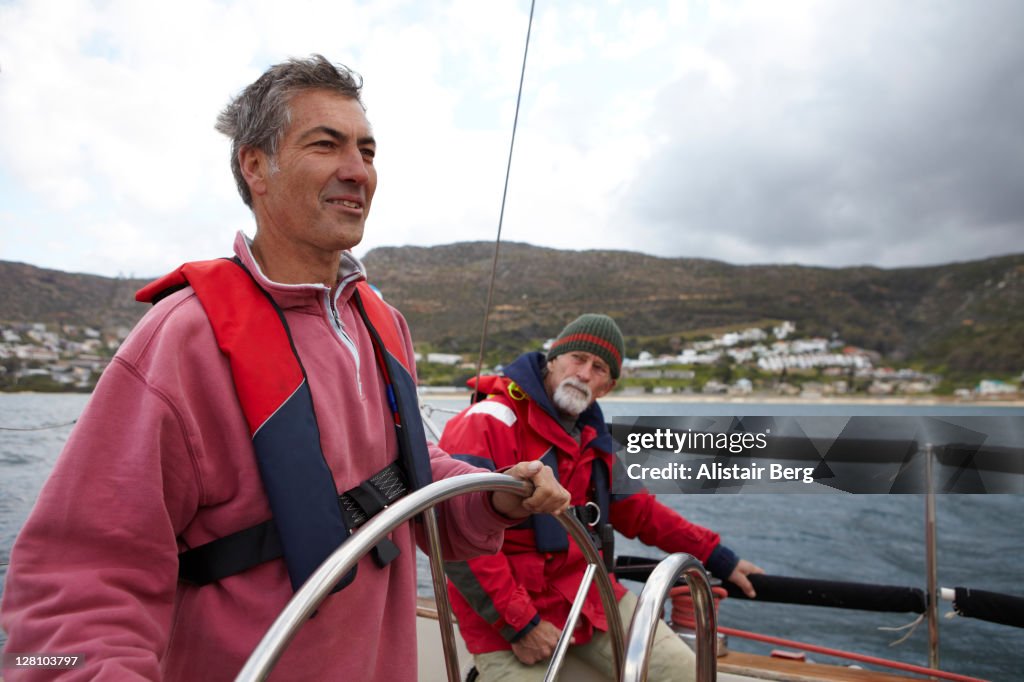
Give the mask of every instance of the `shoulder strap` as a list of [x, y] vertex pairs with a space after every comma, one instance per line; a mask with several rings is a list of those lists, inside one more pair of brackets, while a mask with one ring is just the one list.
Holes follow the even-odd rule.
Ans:
[[418, 489], [432, 482], [432, 476], [424, 431], [419, 409], [417, 386], [412, 374], [412, 360], [407, 356], [404, 341], [391, 308], [367, 284], [360, 282], [353, 296], [353, 301], [370, 334], [378, 364], [384, 380], [388, 399], [396, 427], [400, 458], [411, 489]]
[[[237, 258], [186, 263], [176, 271], [138, 292], [138, 300], [153, 300], [169, 287], [191, 285], [211, 324], [220, 350], [228, 357], [237, 394], [251, 434], [261, 478], [273, 515], [293, 588], [297, 590], [308, 577], [350, 534], [338, 504], [338, 492], [320, 446], [320, 435], [308, 382], [282, 311]], [[345, 577], [338, 588], [354, 579], [354, 571]]]
[[[219, 347], [229, 358], [236, 387], [256, 448], [262, 477], [275, 518], [192, 549], [180, 554], [180, 577], [195, 584], [207, 584], [284, 555], [295, 589], [358, 525], [409, 490], [431, 483], [430, 463], [418, 410], [417, 393], [403, 334], [392, 310], [366, 282], [357, 282], [353, 300], [369, 332], [395, 421], [400, 454], [399, 460], [339, 497], [319, 446], [319, 436], [304, 371], [282, 311], [237, 258], [189, 263], [138, 291], [137, 300], [155, 303], [173, 292], [191, 284], [212, 323]], [[304, 497], [305, 484], [298, 488], [287, 482], [296, 478], [290, 470], [291, 460], [275, 457], [270, 467], [284, 467], [290, 471], [266, 473], [262, 450], [282, 450], [302, 446], [301, 442], [291, 442], [289, 433], [295, 421], [305, 430], [314, 429], [316, 449], [323, 467], [311, 489], [322, 488], [324, 477], [331, 487], [331, 513], [340, 513], [343, 537], [331, 539], [324, 557], [304, 561], [298, 584], [289, 557], [286, 526], [271, 488], [282, 488], [275, 495], [290, 502]], [[397, 556], [397, 548], [377, 547], [374, 554], [381, 566]], [[286, 419], [278, 414], [296, 399], [308, 403], [308, 411], [285, 411]], [[301, 514], [298, 523], [305, 529], [323, 524], [309, 522], [315, 515]], [[342, 588], [354, 579], [354, 568], [335, 589]], [[306, 534], [300, 544], [317, 541]], [[253, 337], [262, 339], [258, 346], [250, 342]], [[321, 512], [327, 507], [320, 499]]]
[[412, 364], [407, 356], [403, 337], [391, 309], [367, 282], [362, 281], [355, 284], [357, 295], [356, 300], [357, 306], [371, 324], [384, 348], [394, 356], [400, 362], [407, 372], [412, 372]]

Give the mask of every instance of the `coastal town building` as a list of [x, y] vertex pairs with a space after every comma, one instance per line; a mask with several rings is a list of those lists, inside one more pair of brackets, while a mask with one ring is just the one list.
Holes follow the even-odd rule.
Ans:
[[[635, 358], [624, 358], [620, 390], [627, 393], [689, 393], [740, 396], [769, 392], [782, 396], [813, 398], [861, 393], [876, 397], [932, 395], [941, 383], [941, 377], [912, 369], [883, 366], [879, 354], [847, 344], [836, 338], [798, 338], [796, 324], [787, 321], [773, 327], [771, 332], [753, 327], [689, 342], [674, 353], [657, 355], [640, 349]], [[0, 390], [91, 390], [129, 330], [125, 328], [106, 330], [70, 325], [48, 326], [40, 323], [0, 324]], [[416, 356], [421, 368], [421, 377], [448, 377], [427, 383], [445, 385], [457, 391], [476, 367], [461, 354], [432, 352]], [[1006, 399], [1021, 396], [1021, 381], [982, 379], [976, 386], [948, 389], [956, 399]]]
[[129, 330], [121, 328], [107, 332], [92, 328], [73, 325], [63, 325], [51, 328], [41, 323], [0, 324], [0, 385], [5, 390], [91, 390]]

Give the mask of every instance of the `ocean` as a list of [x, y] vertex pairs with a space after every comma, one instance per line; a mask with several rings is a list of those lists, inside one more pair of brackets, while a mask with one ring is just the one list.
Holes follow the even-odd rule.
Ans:
[[[774, 575], [926, 588], [925, 500], [923, 495], [716, 494], [712, 495], [659, 494], [659, 498], [692, 521], [717, 531], [726, 545]], [[964, 586], [1024, 597], [1020, 565], [1024, 544], [1024, 494], [937, 495], [938, 563], [939, 584], [945, 587]], [[88, 396], [75, 394], [0, 394], [0, 581], [5, 575], [12, 545]], [[890, 648], [889, 644], [906, 633], [880, 630], [909, 624], [917, 616], [765, 603], [726, 599], [720, 610], [722, 625], [927, 666], [927, 624], [922, 622], [906, 641]], [[898, 415], [941, 417], [993, 415], [1024, 424], [1024, 408], [981, 405], [803, 404], [613, 399], [602, 401], [606, 416], [875, 416]], [[940, 622], [940, 662], [942, 669], [992, 680], [1015, 680], [1024, 668], [1021, 629], [960, 617], [941, 617]], [[618, 553], [660, 557], [660, 551], [621, 537], [617, 541]], [[465, 397], [425, 397], [440, 410], [462, 408]], [[766, 654], [773, 647], [731, 637], [730, 647]], [[421, 556], [421, 591], [430, 593], [425, 559]], [[822, 662], [841, 662], [816, 653], [810, 658]], [[951, 614], [952, 608], [944, 601], [939, 614]], [[445, 421], [447, 413], [438, 410], [434, 420]]]

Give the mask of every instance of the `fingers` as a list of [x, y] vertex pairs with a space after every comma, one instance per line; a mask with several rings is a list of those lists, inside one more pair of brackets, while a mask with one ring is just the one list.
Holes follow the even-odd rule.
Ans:
[[569, 507], [570, 495], [557, 480], [551, 468], [539, 461], [521, 462], [503, 472], [519, 480], [527, 482], [531, 486], [525, 491], [516, 493], [524, 498], [521, 502], [522, 509], [530, 513], [542, 513], [559, 514]]
[[529, 462], [520, 462], [513, 466], [500, 472], [518, 480], [523, 481], [529, 484], [523, 491], [515, 491], [516, 494], [522, 497], [528, 497], [532, 495], [535, 488], [532, 478], [544, 465], [538, 461], [531, 461]]
[[736, 568], [745, 575], [760, 574], [765, 574], [765, 571], [760, 567], [746, 560], [740, 560]]
[[550, 658], [553, 654], [556, 647], [561, 630], [548, 621], [542, 620], [538, 625], [519, 641], [512, 643], [512, 649], [517, 658], [527, 666]]
[[525, 665], [531, 665], [543, 659], [533, 650], [514, 643], [512, 645], [512, 650], [518, 660]]
[[508, 469], [501, 471], [504, 473], [516, 479], [528, 482], [532, 482], [532, 478], [546, 466], [538, 460], [532, 461], [520, 462]]
[[529, 484], [524, 491], [495, 491], [491, 499], [496, 510], [508, 517], [521, 518], [533, 513], [559, 514], [569, 507], [570, 495], [558, 482], [551, 468], [538, 461], [521, 462], [501, 472]]
[[756, 598], [756, 592], [750, 582], [745, 575], [740, 574], [732, 579], [732, 582], [738, 586], [748, 598], [752, 599]]
[[736, 567], [728, 579], [739, 587], [747, 597], [752, 599], [756, 598], [756, 591], [747, 576], [754, 574], [764, 574], [765, 572], [762, 568], [745, 560], [740, 560]]
[[557, 480], [551, 468], [536, 461], [523, 464], [541, 466], [529, 468], [530, 476], [529, 480], [534, 484], [534, 490], [522, 503], [524, 508], [533, 513], [561, 514], [569, 507], [570, 499], [570, 494]]

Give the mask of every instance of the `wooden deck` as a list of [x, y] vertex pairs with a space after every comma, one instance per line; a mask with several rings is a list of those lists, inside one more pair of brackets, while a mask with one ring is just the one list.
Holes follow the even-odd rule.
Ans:
[[839, 666], [804, 662], [734, 651], [730, 651], [727, 655], [718, 659], [718, 672], [760, 679], [787, 682], [905, 682], [924, 679], [919, 677], [911, 677], [890, 673]]

